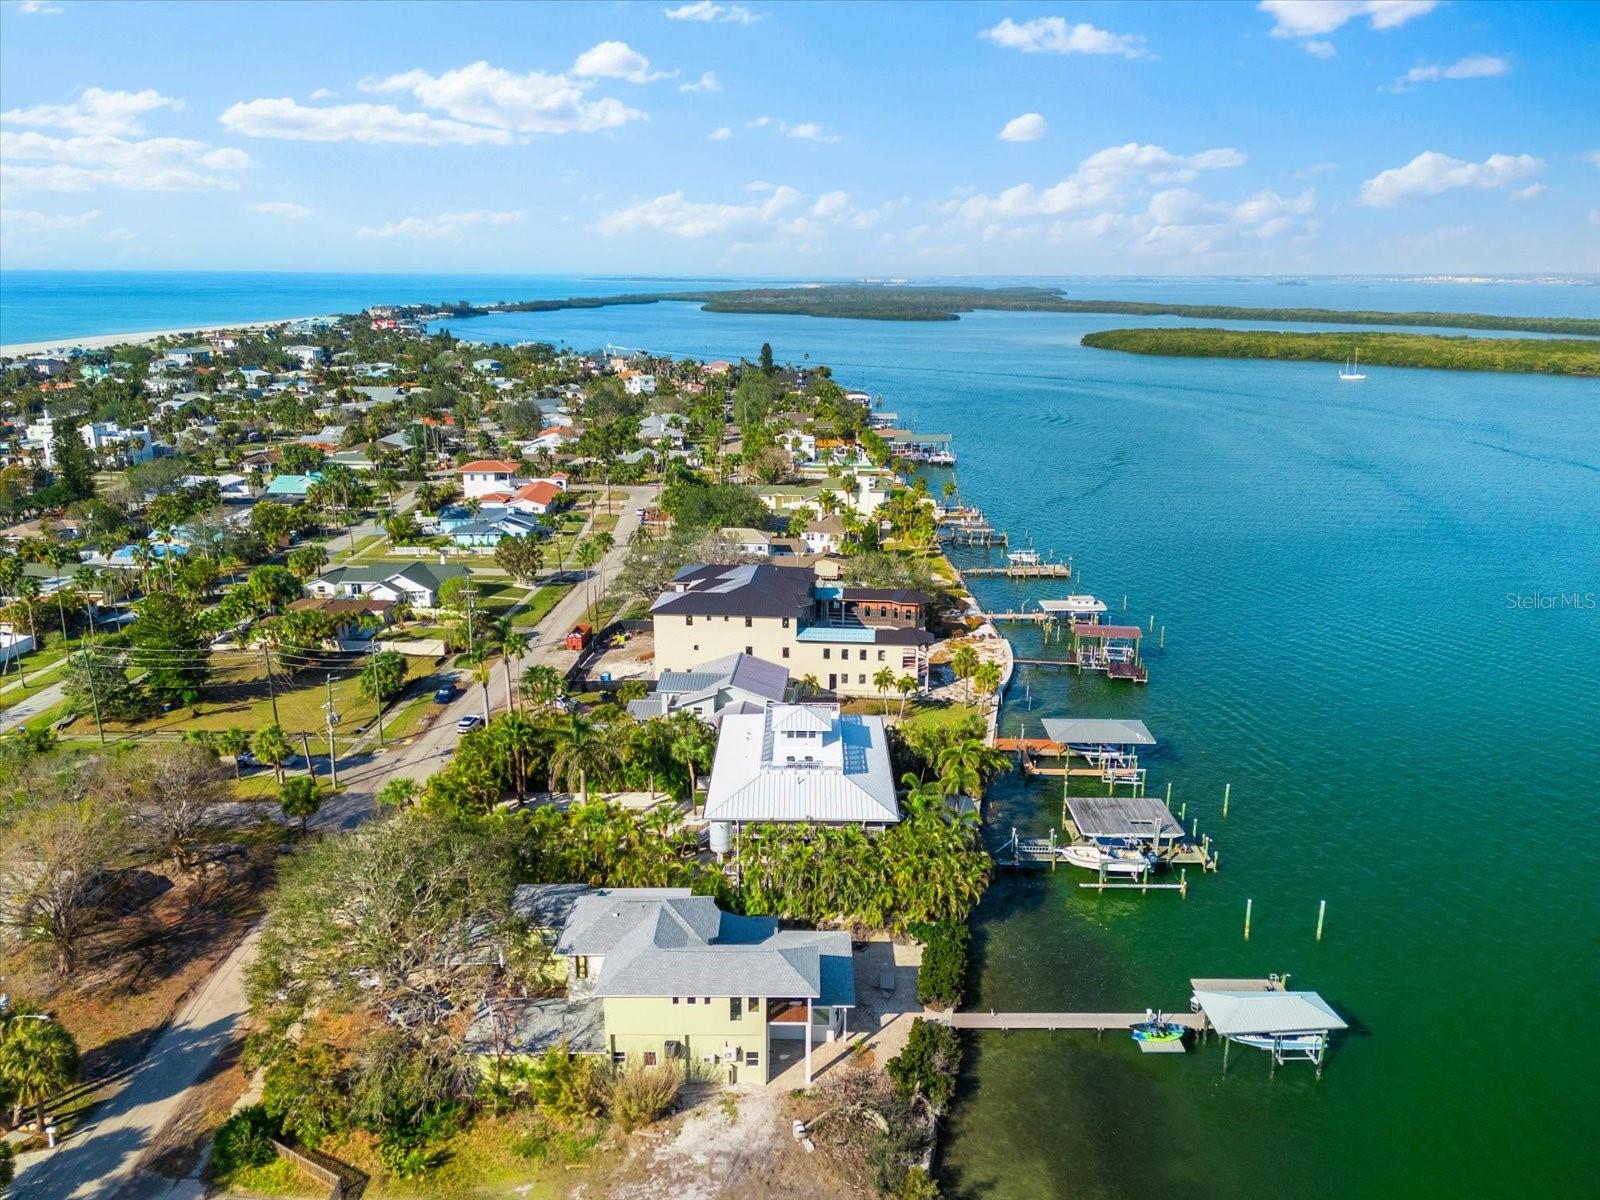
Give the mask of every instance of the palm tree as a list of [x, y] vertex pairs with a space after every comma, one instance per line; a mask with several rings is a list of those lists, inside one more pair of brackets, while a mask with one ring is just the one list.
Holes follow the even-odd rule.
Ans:
[[964, 738], [945, 747], [938, 755], [936, 765], [940, 775], [938, 785], [946, 795], [964, 794], [975, 797], [980, 796], [985, 781], [1005, 768], [1008, 761], [1003, 753], [989, 746], [981, 738]]
[[808, 673], [799, 680], [800, 693], [802, 698], [820, 693], [820, 681], [814, 673]]
[[908, 772], [902, 776], [901, 782], [906, 791], [904, 806], [910, 819], [933, 817], [942, 819], [949, 810], [948, 799], [937, 783], [920, 780], [915, 773]]
[[77, 1081], [79, 1069], [79, 1050], [70, 1032], [58, 1022], [43, 1013], [19, 1011], [9, 1014], [0, 1029], [0, 1081], [12, 1095], [17, 1109], [33, 1108], [36, 1112], [37, 1130], [42, 1134], [46, 1127], [46, 1105], [50, 1099]]
[[274, 768], [276, 781], [281, 787], [284, 781], [283, 772], [283, 763], [293, 755], [292, 745], [282, 728], [276, 724], [271, 724], [256, 732], [251, 741], [253, 751], [260, 761], [270, 763]]
[[[951, 666], [958, 679], [970, 681], [980, 664], [980, 659], [975, 649], [969, 645], [961, 645], [952, 654]], [[968, 700], [972, 700], [972, 689], [969, 681], [968, 686]]]
[[237, 779], [243, 777], [239, 756], [249, 747], [250, 737], [246, 730], [234, 725], [216, 738], [215, 745], [219, 751], [234, 758]]
[[475, 656], [471, 673], [474, 680], [480, 685], [483, 695], [483, 713], [485, 724], [490, 720], [490, 706], [488, 686], [492, 676], [492, 669], [488, 660], [488, 651], [480, 650]]
[[523, 674], [519, 683], [519, 691], [528, 699], [539, 706], [548, 706], [560, 696], [562, 691], [562, 676], [553, 668], [540, 663]]
[[919, 682], [914, 674], [905, 674], [898, 677], [894, 684], [895, 690], [899, 692], [901, 698], [899, 720], [904, 722], [905, 710], [908, 699], [919, 690]]
[[[594, 539], [590, 538], [580, 542], [576, 548], [574, 555], [576, 563], [587, 573], [601, 557], [601, 553], [595, 543]], [[588, 607], [592, 610], [595, 603], [593, 596], [593, 577], [588, 576], [586, 589], [591, 598], [591, 602]]]
[[299, 818], [302, 836], [308, 831], [308, 819], [320, 809], [324, 791], [313, 777], [297, 776], [283, 784], [280, 796], [280, 805], [284, 815]]
[[984, 661], [973, 673], [973, 682], [979, 691], [986, 697], [993, 695], [997, 704], [999, 699], [997, 693], [1000, 686], [1002, 674], [999, 664], [993, 661]]
[[689, 801], [693, 804], [697, 786], [697, 768], [709, 770], [718, 740], [712, 729], [693, 712], [685, 710], [675, 714], [670, 719], [673, 729], [671, 747], [674, 758], [685, 763], [689, 777]]
[[879, 693], [883, 704], [883, 711], [887, 713], [887, 695], [896, 688], [898, 680], [892, 667], [886, 666], [877, 671], [872, 678], [873, 685]]
[[589, 777], [615, 768], [620, 758], [617, 744], [609, 732], [587, 718], [574, 714], [565, 717], [551, 729], [552, 750], [549, 765], [552, 788], [559, 784], [570, 791], [575, 780], [583, 803], [588, 801]]
[[502, 618], [495, 623], [495, 631], [505, 675], [505, 687], [508, 712], [515, 708], [512, 678], [511, 660], [520, 662], [530, 648], [531, 639], [528, 634], [518, 631], [513, 627], [510, 618]]

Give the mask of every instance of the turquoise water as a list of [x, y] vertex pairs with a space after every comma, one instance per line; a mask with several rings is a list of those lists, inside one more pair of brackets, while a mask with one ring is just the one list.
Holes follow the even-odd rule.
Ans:
[[[476, 303], [657, 291], [778, 285], [806, 280], [510, 274], [496, 275], [384, 274], [199, 271], [0, 271], [0, 345], [49, 340], [359, 311], [372, 304], [467, 300]], [[1567, 286], [1548, 286], [1512, 276], [1484, 285], [1432, 284], [1362, 277], [1314, 277], [1301, 286], [1278, 286], [1258, 278], [1214, 277], [1071, 277], [928, 280], [922, 282], [1057, 285], [1080, 297], [1279, 306], [1463, 311], [1541, 315], [1591, 315], [1598, 307], [1595, 276], [1573, 276]], [[619, 340], [604, 334], [599, 342]]]
[[[1008, 692], [1007, 728], [1049, 713], [1140, 716], [1163, 743], [1147, 760], [1152, 793], [1173, 792], [1221, 849], [1221, 873], [1193, 881], [1188, 896], [1084, 893], [1073, 874], [1002, 876], [978, 911], [976, 1007], [1111, 1010], [1184, 1005], [1190, 977], [1290, 973], [1350, 1018], [1320, 1081], [1298, 1064], [1269, 1077], [1264, 1054], [1236, 1052], [1224, 1080], [1219, 1049], [1144, 1058], [1124, 1039], [1080, 1034], [977, 1034], [940, 1165], [952, 1196], [1017, 1200], [1052, 1197], [1409, 1196], [1592, 1195], [1596, 1141], [1583, 1130], [1600, 1058], [1587, 1024], [1600, 983], [1600, 835], [1594, 789], [1600, 768], [1600, 609], [1519, 605], [1515, 597], [1600, 592], [1600, 385], [1582, 380], [1377, 369], [1364, 385], [1341, 384], [1327, 365], [1139, 358], [1082, 349], [1076, 339], [1105, 318], [986, 313], [938, 326], [720, 316], [677, 306], [456, 322], [457, 332], [593, 344], [610, 340], [677, 354], [747, 356], [768, 339], [781, 359], [827, 362], [920, 428], [956, 434], [961, 492], [1003, 528], [1077, 563], [1085, 585], [1130, 619], [1167, 627], [1167, 651], [1151, 653], [1148, 689], [1024, 669]], [[1059, 820], [1060, 788], [1010, 779], [999, 790], [993, 826], [1041, 834]], [[979, 585], [984, 604], [1002, 608], [1064, 587]], [[1318, 900], [1329, 902], [1325, 941], [1313, 941]], [[1245, 898], [1254, 899], [1252, 940], [1241, 937]], [[1019, 652], [1037, 648], [1037, 633], [1017, 629]], [[1233, 784], [1229, 819], [1219, 817], [1224, 784]]]
[[[1600, 1157], [1588, 1127], [1600, 1054], [1588, 1024], [1600, 983], [1600, 804], [1600, 611], [1580, 599], [1600, 592], [1600, 384], [1564, 378], [1374, 369], [1364, 385], [1340, 384], [1328, 365], [1144, 358], [1082, 349], [1080, 335], [1129, 318], [989, 313], [933, 325], [720, 315], [669, 305], [497, 317], [451, 324], [463, 336], [629, 345], [677, 355], [751, 358], [766, 339], [781, 360], [826, 362], [919, 428], [956, 434], [961, 493], [1014, 535], [1071, 558], [1117, 616], [1167, 627], [1167, 651], [1151, 653], [1148, 689], [1023, 670], [1008, 693], [1007, 728], [1053, 713], [1141, 717], [1163, 743], [1147, 760], [1152, 793], [1173, 792], [1221, 847], [1221, 873], [1192, 881], [1189, 895], [1092, 895], [1070, 874], [1001, 876], [978, 911], [975, 1007], [1110, 1010], [1184, 1004], [1190, 976], [1290, 973], [1352, 1020], [1320, 1079], [1294, 1065], [1269, 1082], [1263, 1054], [1234, 1053], [1226, 1080], [1215, 1044], [1184, 1056], [1141, 1056], [1121, 1037], [977, 1034], [940, 1163], [952, 1196], [1001, 1200], [1053, 1197], [1492, 1197], [1590, 1195]], [[1082, 281], [1079, 293], [1177, 300], [1600, 315], [1593, 289], [1509, 284], [1478, 288], [1338, 280], [1285, 289], [1256, 281]], [[993, 829], [1043, 833], [1059, 820], [1060, 788], [1011, 780], [997, 789]], [[1067, 588], [979, 584], [990, 608]], [[1326, 940], [1313, 941], [1318, 900], [1329, 901]], [[1241, 937], [1245, 898], [1255, 901], [1252, 940]], [[1037, 648], [1037, 633], [1016, 629], [1019, 652]], [[1225, 783], [1233, 784], [1230, 817], [1219, 817]], [[1578, 593], [1577, 608], [1543, 599]]]

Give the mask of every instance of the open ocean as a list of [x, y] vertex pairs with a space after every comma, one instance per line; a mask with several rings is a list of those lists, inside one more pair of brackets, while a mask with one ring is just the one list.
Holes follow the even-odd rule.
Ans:
[[[1129, 1197], [1591, 1197], [1600, 1159], [1590, 1125], [1600, 1046], [1585, 1024], [1600, 988], [1600, 508], [1600, 382], [1535, 376], [1370, 368], [1365, 384], [1340, 384], [1333, 365], [1137, 357], [1082, 348], [1084, 331], [1152, 322], [1125, 317], [987, 312], [933, 325], [711, 314], [674, 304], [489, 317], [448, 323], [462, 337], [638, 347], [676, 355], [750, 358], [768, 340], [780, 361], [831, 363], [842, 383], [874, 392], [911, 427], [955, 434], [960, 492], [1015, 538], [1073, 560], [1083, 577], [1069, 584], [981, 582], [985, 608], [1088, 589], [1129, 620], [1166, 627], [1167, 650], [1150, 652], [1148, 689], [1025, 667], [1009, 688], [1003, 726], [1036, 730], [1043, 714], [1140, 717], [1162, 743], [1147, 759], [1150, 795], [1173, 794], [1221, 850], [1220, 874], [1190, 879], [1189, 894], [1092, 894], [1075, 871], [1000, 875], [978, 911], [972, 1007], [1065, 1010], [1183, 1008], [1190, 977], [1291, 973], [1293, 986], [1318, 990], [1350, 1021], [1319, 1082], [1304, 1064], [1269, 1073], [1261, 1052], [1235, 1051], [1224, 1079], [1216, 1041], [1181, 1056], [1142, 1056], [1125, 1036], [1066, 1033], [972, 1034], [957, 1108], [944, 1130], [939, 1172], [950, 1195], [975, 1200]], [[0, 275], [2, 341], [304, 314], [387, 300], [545, 296], [692, 286], [678, 281], [196, 276], [179, 285], [130, 277]], [[1291, 288], [1259, 280], [1062, 280], [1073, 295], [1249, 304], [1600, 315], [1594, 287], [1315, 279]], [[1043, 834], [1060, 820], [1060, 786], [1008, 778], [995, 791], [990, 833]], [[1037, 631], [1008, 629], [1021, 654], [1039, 650]], [[1318, 901], [1328, 901], [1326, 939], [1313, 940]], [[1241, 936], [1246, 898], [1253, 900], [1252, 940]]]

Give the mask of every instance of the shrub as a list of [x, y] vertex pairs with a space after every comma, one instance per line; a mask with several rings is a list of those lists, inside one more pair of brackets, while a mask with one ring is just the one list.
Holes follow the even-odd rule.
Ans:
[[953, 1098], [961, 1059], [961, 1049], [957, 1032], [948, 1026], [915, 1018], [904, 1050], [886, 1063], [886, 1070], [899, 1096], [907, 1100], [920, 1095], [934, 1113], [943, 1112]]
[[273, 1061], [264, 1074], [262, 1107], [284, 1132], [313, 1147], [324, 1137], [347, 1127], [350, 1119], [349, 1074], [340, 1052], [326, 1041], [299, 1044]]
[[901, 1181], [889, 1194], [889, 1200], [939, 1200], [940, 1196], [939, 1188], [926, 1171], [918, 1167], [909, 1167]]
[[925, 944], [917, 981], [918, 998], [923, 1003], [942, 1008], [955, 1008], [961, 1003], [967, 970], [970, 933], [966, 925], [958, 922], [940, 922], [935, 924], [918, 926], [913, 932]]
[[598, 1115], [606, 1105], [608, 1087], [600, 1063], [591, 1055], [570, 1055], [564, 1045], [549, 1049], [536, 1066], [531, 1083], [530, 1092], [535, 1102], [546, 1115], [561, 1123], [574, 1124]]
[[612, 1118], [627, 1131], [649, 1124], [666, 1114], [676, 1100], [682, 1081], [682, 1074], [672, 1065], [660, 1064], [653, 1066], [629, 1067], [617, 1073], [612, 1082], [610, 1101]]
[[393, 1178], [404, 1180], [413, 1180], [421, 1178], [440, 1164], [443, 1158], [442, 1153], [428, 1144], [409, 1137], [398, 1136], [385, 1138], [378, 1146], [378, 1160], [386, 1174]]
[[271, 1140], [278, 1132], [262, 1104], [255, 1104], [242, 1109], [230, 1116], [218, 1130], [214, 1138], [211, 1165], [214, 1178], [220, 1183], [227, 1184], [236, 1173], [244, 1169], [266, 1166], [277, 1156]]

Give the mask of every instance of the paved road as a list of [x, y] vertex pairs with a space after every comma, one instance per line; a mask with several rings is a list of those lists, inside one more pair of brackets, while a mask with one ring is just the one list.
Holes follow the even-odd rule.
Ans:
[[[141, 1154], [171, 1117], [178, 1113], [216, 1055], [243, 1034], [248, 1010], [242, 976], [256, 937], [255, 931], [223, 962], [118, 1091], [100, 1103], [82, 1127], [58, 1149], [26, 1155], [18, 1161], [15, 1195], [33, 1200], [108, 1200], [130, 1175]], [[462, 693], [409, 746], [388, 748], [368, 757], [357, 755], [340, 773], [346, 788], [312, 819], [311, 826], [325, 832], [353, 828], [373, 813], [375, 793], [392, 777], [424, 780], [447, 764], [458, 739], [455, 724], [463, 715], [484, 713], [483, 691], [468, 678]], [[521, 664], [522, 669], [564, 656], [563, 637], [587, 609], [588, 590], [580, 585], [564, 596], [534, 631], [535, 644]], [[596, 568], [605, 580], [613, 579], [638, 524], [637, 507], [646, 503], [652, 488], [630, 488], [614, 535], [617, 543]], [[505, 671], [497, 662], [489, 690], [490, 713], [505, 708]]]
[[0, 732], [9, 731], [58, 704], [65, 696], [66, 676], [63, 677], [14, 704], [0, 713]]
[[257, 936], [253, 931], [210, 977], [111, 1097], [99, 1103], [87, 1128], [54, 1151], [40, 1151], [19, 1157], [14, 1194], [34, 1200], [94, 1200], [112, 1196], [130, 1177], [141, 1153], [166, 1122], [180, 1111], [190, 1088], [203, 1079], [214, 1057], [243, 1033], [240, 1019], [246, 1010], [242, 967], [252, 953]]

